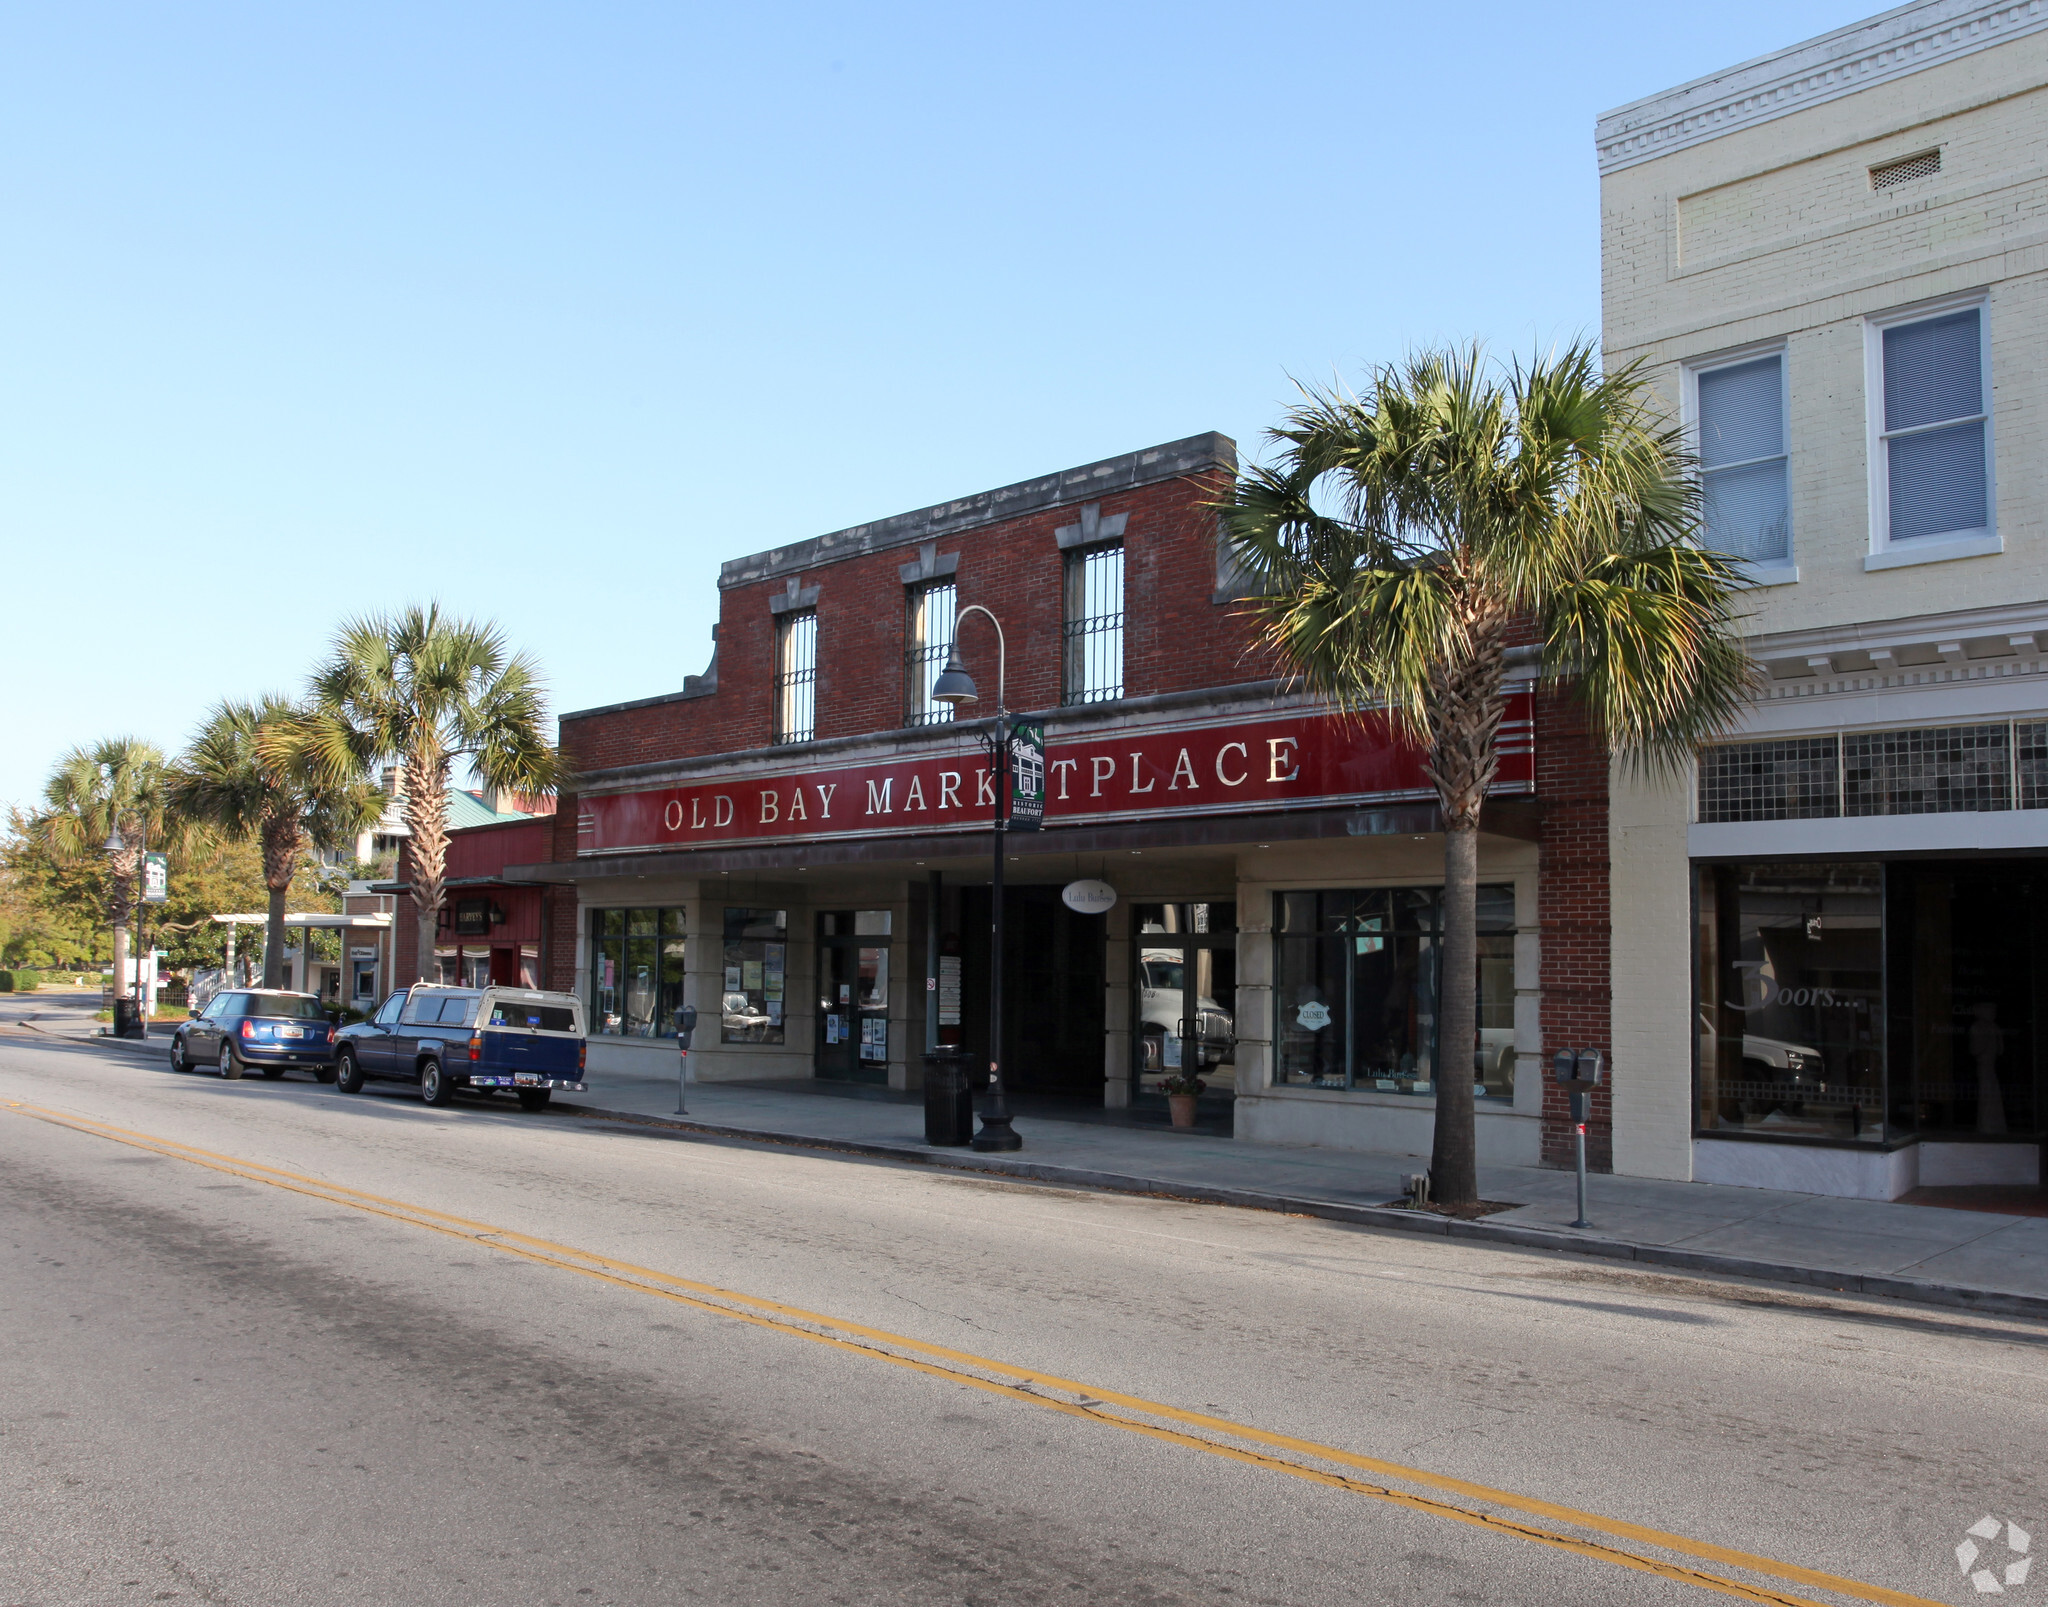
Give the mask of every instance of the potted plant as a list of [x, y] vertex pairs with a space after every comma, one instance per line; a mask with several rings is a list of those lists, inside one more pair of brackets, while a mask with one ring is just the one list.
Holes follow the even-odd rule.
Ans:
[[1163, 1078], [1157, 1086], [1167, 1096], [1172, 1126], [1176, 1128], [1192, 1128], [1194, 1124], [1198, 1097], [1206, 1088], [1205, 1082], [1197, 1076], [1183, 1073], [1174, 1073]]

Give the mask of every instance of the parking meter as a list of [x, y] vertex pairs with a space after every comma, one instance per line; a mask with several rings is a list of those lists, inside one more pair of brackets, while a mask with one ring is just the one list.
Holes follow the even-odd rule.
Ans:
[[678, 1115], [686, 1114], [686, 1088], [688, 1077], [688, 1060], [693, 1035], [698, 1019], [698, 1012], [694, 1006], [681, 1006], [674, 1011], [674, 1022], [679, 1045], [678, 1080]]
[[1553, 1056], [1553, 1078], [1568, 1090], [1570, 1120], [1573, 1128], [1577, 1182], [1578, 1216], [1571, 1226], [1582, 1229], [1592, 1226], [1586, 1215], [1586, 1131], [1590, 1120], [1590, 1092], [1604, 1082], [1604, 1056], [1598, 1049], [1559, 1049]]

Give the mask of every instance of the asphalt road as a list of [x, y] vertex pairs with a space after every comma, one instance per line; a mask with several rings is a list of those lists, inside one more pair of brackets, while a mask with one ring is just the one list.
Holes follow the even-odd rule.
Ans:
[[[0, 1051], [0, 1606], [165, 1601], [247, 1604], [1038, 1603], [1602, 1603], [1978, 1600], [1954, 1549], [1985, 1515], [2048, 1539], [2048, 1329], [2038, 1324], [1637, 1272], [1222, 1208], [1042, 1188], [789, 1150], [680, 1140], [628, 1126], [468, 1103], [432, 1112], [398, 1090], [351, 1098], [306, 1080], [230, 1082], [5, 1030]], [[1978, 1565], [2014, 1561], [2002, 1528]]]

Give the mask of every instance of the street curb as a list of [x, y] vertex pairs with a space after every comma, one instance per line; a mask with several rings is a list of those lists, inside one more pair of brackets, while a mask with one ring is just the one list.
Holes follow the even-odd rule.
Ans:
[[2003, 1292], [1888, 1274], [1864, 1274], [1701, 1251], [1589, 1237], [1569, 1230], [1453, 1219], [1404, 1209], [1353, 1205], [1262, 1191], [1219, 1187], [944, 1150], [922, 1145], [851, 1140], [720, 1125], [681, 1117], [661, 1117], [558, 1102], [553, 1108], [562, 1113], [712, 1139], [811, 1149], [1044, 1183], [1298, 1215], [1363, 1227], [1578, 1255], [1697, 1273], [1880, 1297], [1995, 1315], [2048, 1319], [2048, 1297]]

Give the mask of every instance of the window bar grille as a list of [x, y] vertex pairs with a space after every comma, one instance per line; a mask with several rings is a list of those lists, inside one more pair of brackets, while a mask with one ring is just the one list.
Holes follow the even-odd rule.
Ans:
[[1063, 701], [1071, 705], [1112, 700], [1124, 696], [1124, 552], [1121, 545], [1092, 548], [1072, 555], [1068, 560], [1064, 630], [1065, 667]]
[[911, 593], [909, 600], [908, 645], [906, 653], [907, 724], [914, 727], [949, 722], [956, 716], [952, 705], [935, 701], [930, 694], [953, 648], [953, 633], [957, 607], [957, 589], [952, 583], [929, 585]]
[[773, 740], [778, 745], [809, 741], [815, 737], [817, 614], [804, 613], [784, 617], [779, 632], [775, 694], [776, 727]]

